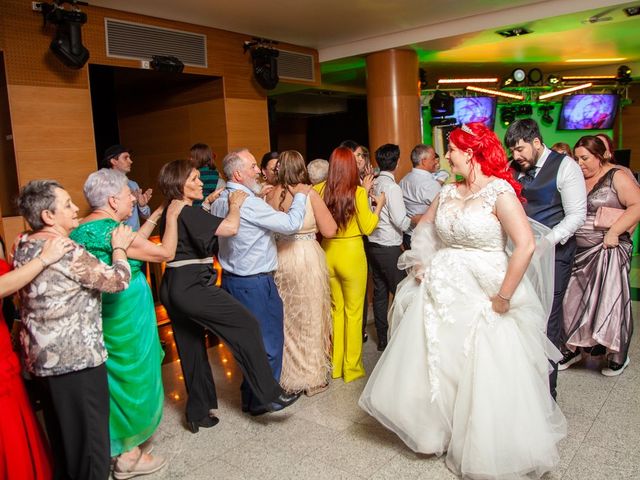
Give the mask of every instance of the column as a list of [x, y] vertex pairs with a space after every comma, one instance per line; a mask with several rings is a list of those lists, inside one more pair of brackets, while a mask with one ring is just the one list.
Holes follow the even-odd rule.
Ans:
[[383, 144], [390, 143], [399, 145], [401, 153], [396, 179], [401, 179], [411, 168], [410, 153], [414, 146], [421, 142], [422, 136], [420, 124], [420, 104], [418, 78], [418, 61], [416, 52], [411, 50], [392, 49], [371, 54], [366, 57], [367, 77], [367, 99], [369, 130], [369, 146], [373, 161], [375, 150]]

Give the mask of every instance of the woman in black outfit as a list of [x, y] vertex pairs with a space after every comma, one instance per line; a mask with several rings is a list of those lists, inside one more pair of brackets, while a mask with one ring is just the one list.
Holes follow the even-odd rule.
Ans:
[[[218, 423], [218, 418], [210, 414], [210, 410], [217, 408], [217, 398], [212, 374], [208, 361], [204, 339], [205, 328], [222, 338], [231, 350], [253, 392], [263, 403], [263, 411], [279, 410], [292, 404], [299, 396], [285, 394], [274, 379], [267, 358], [258, 324], [250, 312], [225, 291], [215, 286], [216, 275], [214, 270], [212, 257], [217, 251], [217, 236], [234, 236], [239, 228], [240, 207], [247, 195], [243, 192], [234, 192], [229, 197], [229, 215], [224, 219], [213, 216], [198, 207], [193, 207], [192, 202], [203, 197], [199, 172], [185, 160], [177, 160], [162, 166], [158, 180], [159, 188], [167, 203], [175, 199], [182, 200], [186, 203], [178, 218], [178, 243], [174, 260], [168, 263], [161, 286], [161, 299], [171, 320], [188, 396], [186, 411], [187, 422], [192, 432], [196, 433], [199, 427], [212, 427]], [[160, 227], [164, 231], [164, 215]]]

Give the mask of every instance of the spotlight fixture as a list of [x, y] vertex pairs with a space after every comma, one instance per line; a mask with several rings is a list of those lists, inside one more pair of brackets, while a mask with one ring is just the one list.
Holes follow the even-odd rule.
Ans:
[[533, 33], [532, 31], [524, 27], [513, 27], [515, 28], [498, 31], [496, 33], [502, 36], [507, 38], [520, 36], [528, 34]]
[[542, 113], [541, 122], [546, 125], [551, 125], [555, 119], [551, 116], [550, 112], [554, 110], [555, 106], [553, 105], [544, 105], [539, 108], [540, 113], [541, 111]]
[[543, 75], [542, 71], [538, 68], [534, 68], [530, 70], [529, 71], [527, 75], [528, 83], [530, 85], [534, 85], [541, 84], [543, 76]]
[[[89, 5], [85, 2], [81, 2], [76, 0], [55, 0], [51, 5], [43, 2], [39, 4], [44, 20], [45, 24], [50, 23], [56, 25], [55, 37], [50, 44], [50, 49], [66, 66], [76, 69], [80, 69], [85, 65], [89, 58], [89, 52], [86, 47], [82, 44], [81, 27], [87, 22], [87, 15], [81, 11], [77, 5]], [[65, 10], [63, 6], [64, 2], [72, 5], [72, 10]]]
[[496, 90], [473, 86], [467, 86], [466, 89], [472, 91], [507, 98], [519, 100], [524, 100], [524, 96], [522, 95], [504, 92]]
[[503, 83], [503, 87], [506, 87], [511, 85], [512, 83], [513, 85], [513, 78], [511, 77], [509, 77], [505, 79]]
[[543, 94], [538, 97], [539, 101], [568, 93], [580, 90], [591, 87], [593, 83], [587, 83], [559, 90]]
[[531, 105], [527, 104], [522, 104], [524, 105], [518, 105], [516, 108], [516, 114], [520, 116], [529, 116], [532, 114], [533, 110]]
[[252, 41], [245, 41], [243, 45], [244, 52], [250, 49], [253, 64], [254, 76], [258, 84], [266, 90], [271, 90], [275, 88], [279, 82], [277, 58], [280, 52], [272, 45], [278, 44], [275, 41], [254, 37]]
[[624, 8], [623, 10], [627, 16], [635, 16], [640, 14], [640, 6], [636, 6], [632, 7]]
[[453, 115], [454, 111], [454, 100], [452, 96], [448, 93], [437, 89], [433, 96], [430, 100], [429, 103], [433, 117], [441, 117]]
[[626, 84], [631, 83], [632, 79], [631, 74], [631, 68], [625, 65], [623, 65], [618, 68], [616, 80], [621, 84]]
[[481, 83], [497, 83], [499, 79], [496, 77], [487, 77], [485, 78], [447, 78], [438, 80], [438, 84], [460, 84]]
[[517, 69], [514, 69], [511, 75], [515, 83], [521, 83], [525, 80], [526, 76], [526, 73], [524, 69], [520, 68], [515, 68]]
[[503, 107], [500, 113], [500, 119], [502, 123], [506, 126], [510, 125], [514, 120], [515, 122], [516, 115], [515, 110], [511, 107]]
[[548, 76], [547, 80], [548, 84], [552, 85], [556, 85], [560, 82], [560, 78], [555, 75], [552, 74]]

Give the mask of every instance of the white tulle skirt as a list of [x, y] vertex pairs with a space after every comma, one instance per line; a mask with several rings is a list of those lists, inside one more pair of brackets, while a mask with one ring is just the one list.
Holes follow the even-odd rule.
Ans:
[[391, 333], [389, 344], [372, 373], [360, 399], [359, 405], [386, 427], [394, 432], [415, 452], [440, 455], [446, 453], [446, 464], [455, 473], [465, 478], [484, 479], [538, 478], [555, 467], [559, 461], [556, 443], [566, 435], [566, 420], [550, 395], [548, 381], [549, 357], [558, 360], [559, 353], [548, 341], [544, 332], [547, 317], [530, 283], [525, 279], [514, 293], [508, 314], [498, 315], [492, 310], [489, 298], [497, 292], [506, 270], [507, 257], [504, 252], [444, 248], [435, 254], [420, 283], [410, 275], [399, 287], [390, 317]]

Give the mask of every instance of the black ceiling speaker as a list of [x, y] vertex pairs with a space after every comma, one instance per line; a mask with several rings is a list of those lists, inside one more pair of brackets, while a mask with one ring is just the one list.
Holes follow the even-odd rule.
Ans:
[[279, 55], [279, 51], [273, 48], [259, 46], [251, 49], [251, 53], [255, 78], [259, 85], [267, 90], [271, 90], [275, 88], [279, 82], [277, 58]]
[[150, 64], [151, 69], [158, 71], [165, 72], [181, 73], [184, 68], [184, 63], [174, 56], [161, 56], [157, 55], [152, 57]]
[[448, 93], [443, 91], [437, 90], [429, 102], [433, 117], [441, 117], [453, 115], [454, 111], [454, 100], [452, 96]]
[[51, 4], [41, 3], [45, 24], [48, 22], [56, 25], [56, 29], [55, 36], [50, 45], [50, 49], [66, 66], [76, 69], [80, 69], [85, 65], [89, 58], [89, 51], [82, 43], [81, 28], [87, 21], [87, 15], [78, 9], [70, 10], [66, 10], [57, 3]]

